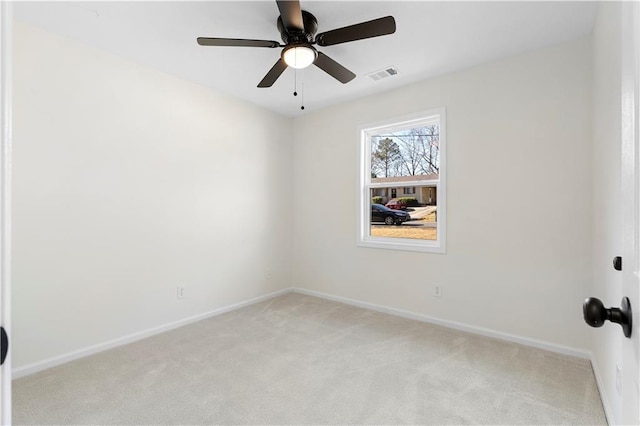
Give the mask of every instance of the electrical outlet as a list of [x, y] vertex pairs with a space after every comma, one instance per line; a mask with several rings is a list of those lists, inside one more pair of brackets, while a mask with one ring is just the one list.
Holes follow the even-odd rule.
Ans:
[[622, 395], [622, 369], [620, 365], [616, 363], [616, 371], [615, 380], [616, 390], [618, 394], [618, 395]]
[[177, 289], [177, 299], [183, 299], [184, 297], [184, 290], [185, 290], [183, 286], [178, 286]]
[[438, 298], [442, 297], [442, 285], [438, 284], [434, 284], [433, 287], [433, 296]]

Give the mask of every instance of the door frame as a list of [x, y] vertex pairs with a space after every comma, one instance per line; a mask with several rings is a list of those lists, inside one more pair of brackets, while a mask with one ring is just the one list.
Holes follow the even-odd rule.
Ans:
[[[12, 44], [12, 3], [7, 1], [0, 1], [0, 8], [0, 272], [0, 322], [11, 339], [11, 195], [11, 162], [12, 132], [11, 128], [12, 118], [12, 101], [11, 94], [12, 78], [11, 74], [12, 64], [11, 48]], [[0, 369], [0, 423], [4, 425], [11, 425], [11, 367], [11, 341], [5, 362]]]
[[621, 12], [621, 130], [622, 205], [623, 233], [623, 256], [628, 266], [623, 268], [623, 277], [622, 294], [631, 298], [633, 330], [629, 339], [622, 338], [622, 402], [620, 423], [625, 424], [640, 424], [640, 320], [638, 303], [640, 299], [640, 131], [639, 125], [640, 119], [640, 52], [640, 5], [636, 2], [622, 3]]

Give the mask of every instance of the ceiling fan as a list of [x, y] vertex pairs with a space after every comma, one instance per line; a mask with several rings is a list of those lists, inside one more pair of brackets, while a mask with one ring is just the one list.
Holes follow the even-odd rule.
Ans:
[[318, 26], [317, 19], [310, 13], [301, 9], [299, 0], [276, 0], [280, 15], [277, 20], [277, 27], [285, 44], [275, 41], [247, 39], [197, 37], [198, 44], [204, 46], [221, 46], [283, 48], [280, 58], [259, 83], [257, 87], [271, 87], [288, 66], [299, 69], [308, 67], [313, 64], [344, 84], [355, 78], [355, 74], [314, 47], [315, 44], [324, 47], [359, 40], [392, 34], [396, 31], [395, 19], [391, 16], [376, 19], [316, 34]]

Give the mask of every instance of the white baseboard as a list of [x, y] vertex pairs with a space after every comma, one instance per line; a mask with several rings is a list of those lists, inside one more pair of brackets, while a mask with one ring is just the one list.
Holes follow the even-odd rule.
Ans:
[[609, 402], [608, 394], [605, 387], [601, 377], [602, 377], [597, 363], [595, 357], [592, 352], [590, 355], [592, 369], [595, 377], [596, 383], [603, 406], [604, 411], [607, 422], [610, 425], [614, 425], [618, 424], [615, 419], [615, 416], [611, 405]]
[[293, 292], [293, 288], [288, 288], [278, 291], [204, 313], [159, 326], [122, 337], [57, 356], [24, 366], [16, 368], [12, 370], [12, 376], [14, 379], [22, 377], [56, 366], [84, 357], [133, 342], [164, 332], [192, 323], [257, 303], [285, 294]]
[[[12, 374], [13, 378], [19, 378], [90, 355], [130, 343], [195, 322], [231, 311], [288, 293], [294, 292], [347, 304], [402, 317], [481, 335], [563, 354], [591, 360], [599, 389], [602, 389], [597, 367], [593, 361], [591, 353], [583, 350], [555, 344], [484, 328], [428, 316], [398, 309], [300, 288], [288, 288], [225, 307], [159, 326], [71, 352], [13, 369]], [[607, 419], [612, 419], [610, 407], [603, 397]]]
[[332, 295], [302, 288], [294, 288], [293, 292], [313, 296], [389, 314], [458, 330], [520, 344], [562, 354], [590, 360], [591, 356], [590, 352], [585, 350], [556, 344], [539, 340], [502, 332], [485, 328], [432, 317], [403, 310], [370, 303], [339, 296]]

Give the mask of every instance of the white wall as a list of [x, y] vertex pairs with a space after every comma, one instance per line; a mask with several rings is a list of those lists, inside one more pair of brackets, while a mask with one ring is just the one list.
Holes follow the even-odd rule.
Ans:
[[[290, 287], [291, 225], [291, 120], [201, 87], [64, 38], [16, 22], [14, 37], [13, 267], [13, 364], [16, 368]], [[176, 300], [176, 285], [186, 286], [185, 299]]]
[[[591, 295], [600, 298], [606, 306], [619, 306], [622, 295], [622, 274], [612, 268], [612, 259], [621, 254], [622, 245], [621, 178], [621, 55], [620, 47], [621, 33], [621, 4], [616, 2], [602, 2], [599, 7], [593, 34], [593, 118], [593, 183], [594, 187], [593, 208], [593, 288]], [[615, 422], [620, 418], [621, 402], [615, 387], [616, 362], [621, 365], [622, 356], [621, 349], [622, 333], [617, 325], [608, 324], [600, 328], [590, 330], [595, 368], [599, 373], [601, 395], [608, 415], [616, 417], [608, 420]]]
[[[592, 232], [591, 149], [591, 38], [586, 38], [470, 69], [303, 116], [294, 120], [294, 221], [293, 286], [444, 319], [583, 350], [588, 348], [588, 331], [581, 317], [581, 304], [591, 289]], [[447, 108], [448, 161], [447, 254], [441, 255], [356, 247], [357, 125], [443, 106]], [[431, 297], [433, 283], [443, 283], [443, 298]]]
[[[291, 120], [75, 42], [17, 23], [15, 27], [13, 260], [14, 366], [19, 367], [289, 287], [295, 286], [580, 349], [587, 349], [589, 330], [581, 320], [580, 302], [591, 293], [592, 228], [591, 39], [587, 38], [459, 72], [314, 113]], [[448, 141], [448, 254], [441, 255], [356, 247], [357, 125], [440, 106], [447, 107]], [[431, 297], [431, 284], [443, 283], [443, 298]], [[177, 302], [174, 289], [180, 284], [186, 285], [186, 298]], [[253, 195], [235, 199], [237, 193]]]

